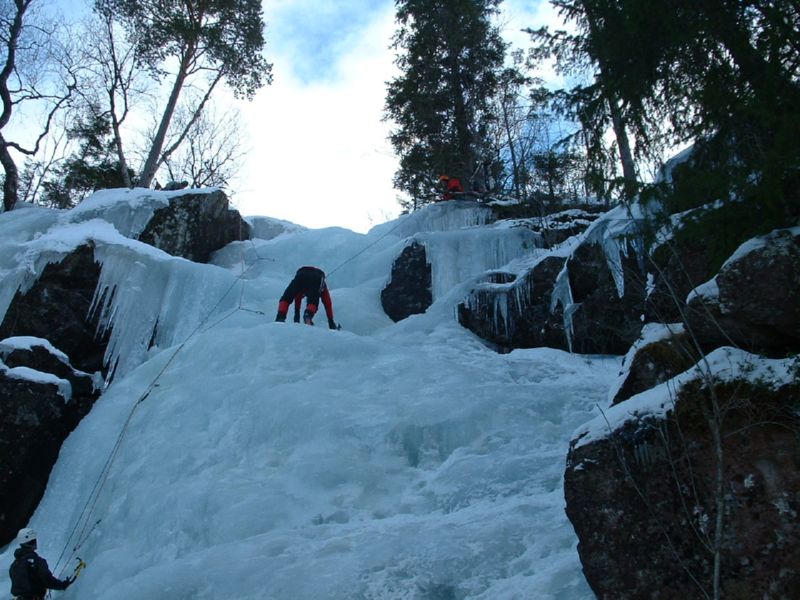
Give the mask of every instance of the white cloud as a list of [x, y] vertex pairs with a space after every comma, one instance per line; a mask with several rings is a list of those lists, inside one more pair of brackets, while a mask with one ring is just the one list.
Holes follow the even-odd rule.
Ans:
[[349, 49], [326, 66], [341, 76], [334, 81], [324, 78], [312, 83], [301, 81], [291, 70], [292, 55], [267, 54], [274, 65], [274, 83], [260, 91], [254, 101], [241, 107], [251, 150], [235, 196], [236, 205], [246, 215], [267, 215], [289, 220], [311, 227], [343, 226], [360, 232], [397, 215], [400, 209], [391, 182], [397, 163], [387, 139], [389, 124], [381, 122], [385, 93], [385, 83], [393, 74], [392, 54], [388, 47], [394, 30], [394, 8], [389, 5], [347, 44], [336, 44]]

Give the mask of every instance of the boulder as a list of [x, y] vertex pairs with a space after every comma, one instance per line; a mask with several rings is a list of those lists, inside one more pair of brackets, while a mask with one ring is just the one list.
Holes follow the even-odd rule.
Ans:
[[100, 275], [100, 264], [95, 262], [93, 245], [87, 244], [79, 247], [59, 262], [47, 265], [39, 278], [27, 292], [16, 292], [0, 326], [0, 339], [18, 336], [29, 336], [46, 339], [68, 356], [71, 364], [81, 371], [91, 373], [105, 370], [104, 357], [110, 330], [101, 335], [97, 334], [97, 315], [91, 314], [92, 302]]
[[[564, 484], [567, 514], [579, 538], [578, 550], [587, 580], [599, 600], [678, 600], [714, 597], [715, 542], [720, 544], [720, 597], [742, 600], [756, 598], [791, 599], [800, 587], [800, 447], [798, 407], [800, 380], [789, 361], [770, 361], [754, 357], [739, 363], [732, 348], [709, 355], [707, 364], [736, 373], [729, 376], [701, 376], [696, 369], [613, 407], [579, 433], [570, 446]], [[724, 419], [713, 419], [715, 405], [724, 411]], [[651, 410], [655, 398], [661, 411]], [[753, 372], [762, 374], [760, 381], [752, 377]], [[718, 456], [723, 458], [718, 471]]]
[[706, 351], [730, 343], [750, 351], [771, 356], [783, 356], [800, 351], [800, 226], [796, 228], [777, 230], [767, 235], [752, 239], [741, 246], [723, 266], [715, 278], [695, 290], [688, 298], [686, 316], [687, 325], [695, 334]]
[[530, 271], [519, 277], [506, 273], [490, 273], [484, 282], [472, 291], [467, 301], [458, 305], [458, 318], [461, 325], [469, 329], [501, 350], [548, 346], [567, 350], [567, 339], [564, 333], [561, 316], [551, 314], [551, 296], [557, 276], [562, 269], [565, 261], [564, 257], [548, 256], [536, 264]]
[[427, 261], [425, 247], [416, 241], [404, 248], [401, 254], [393, 263], [390, 282], [381, 292], [381, 300], [384, 311], [395, 323], [411, 315], [424, 313], [432, 303], [432, 283], [431, 266]]
[[589, 239], [580, 244], [568, 259], [567, 268], [573, 306], [562, 307], [570, 312], [570, 317], [565, 326], [569, 328], [571, 339], [570, 348], [572, 352], [591, 354], [624, 354], [639, 336], [643, 323], [643, 310], [645, 295], [645, 279], [634, 244], [627, 240], [622, 242], [625, 246], [619, 254], [619, 262], [610, 264], [603, 243]]
[[250, 226], [241, 217], [237, 210], [230, 210], [228, 199], [222, 191], [216, 190], [208, 193], [184, 193], [170, 198], [168, 206], [156, 210], [145, 228], [139, 235], [139, 240], [175, 256], [179, 256], [197, 262], [206, 263], [213, 252], [234, 241], [250, 239]]
[[716, 274], [712, 259], [702, 239], [690, 238], [677, 243], [664, 244], [654, 249], [651, 254], [651, 279], [649, 292], [646, 299], [644, 311], [646, 322], [672, 323], [682, 321], [686, 298], [690, 291]]
[[617, 385], [610, 394], [611, 404], [615, 405], [641, 392], [653, 388], [690, 368], [699, 358], [698, 353], [681, 324], [669, 324], [651, 323], [644, 326], [641, 336], [631, 347], [623, 361], [623, 370], [620, 375]]
[[[623, 354], [638, 337], [642, 327], [646, 280], [642, 265], [640, 237], [635, 232], [635, 221], [619, 207], [592, 225], [590, 215], [580, 211], [567, 211], [563, 223], [583, 227], [592, 226], [569, 252], [557, 251], [540, 260], [513, 283], [501, 286], [485, 284], [474, 289], [467, 300], [459, 306], [459, 322], [501, 350], [544, 346], [584, 353]], [[557, 229], [552, 226], [558, 222], [558, 215], [550, 215], [551, 227], [541, 233], [545, 237]]]
[[13, 540], [18, 530], [26, 525], [40, 501], [63, 442], [89, 410], [99, 395], [90, 375], [74, 370], [61, 352], [55, 351], [45, 340], [38, 340], [28, 348], [17, 348], [4, 342], [0, 342], [3, 361], [0, 365], [0, 471], [0, 546]]

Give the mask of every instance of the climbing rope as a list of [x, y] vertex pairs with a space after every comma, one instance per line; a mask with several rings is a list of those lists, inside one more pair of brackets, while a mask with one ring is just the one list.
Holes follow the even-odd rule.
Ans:
[[[187, 337], [181, 342], [150, 384], [132, 406], [100, 473], [76, 522], [68, 537], [56, 563], [56, 567], [60, 565], [73, 539], [77, 539], [70, 555], [78, 551], [101, 521], [91, 522], [90, 517], [99, 499], [102, 490], [106, 483], [112, 467], [136, 410], [147, 398], [156, 386], [161, 378], [187, 343], [200, 331], [231, 291], [249, 270], [261, 260], [267, 260], [259, 257], [252, 265], [240, 273], [207, 314]], [[239, 310], [251, 311], [241, 308], [241, 296], [240, 305], [202, 331], [207, 331], [213, 328]], [[66, 564], [62, 567], [61, 572], [66, 568]]]
[[[264, 312], [243, 307], [244, 289], [243, 276], [262, 260], [275, 260], [272, 258], [260, 256], [254, 242], [250, 239], [256, 258], [254, 262], [240, 273], [214, 306], [189, 335], [180, 343], [150, 384], [132, 406], [110, 452], [73, 528], [70, 532], [56, 563], [56, 567], [61, 564], [74, 538], [75, 544], [70, 552], [70, 556], [79, 550], [102, 520], [92, 522], [90, 518], [94, 510], [109, 476], [113, 465], [137, 408], [146, 400], [164, 374], [185, 346], [201, 329], [205, 332], [215, 327], [238, 311], [249, 312], [264, 315]], [[203, 327], [232, 290], [241, 280], [242, 284], [238, 306], [203, 330]], [[385, 233], [333, 269], [329, 274], [334, 273], [387, 237], [408, 220], [399, 222]], [[241, 254], [242, 267], [245, 265], [244, 250]], [[61, 569], [61, 574], [67, 566], [66, 562]]]
[[366, 246], [361, 250], [347, 259], [332, 270], [328, 272], [328, 276], [333, 274], [345, 265], [353, 260], [374, 246], [396, 230], [398, 228], [402, 225], [406, 224], [420, 211], [415, 211], [410, 214], [408, 219], [399, 222], [385, 233], [371, 243]]

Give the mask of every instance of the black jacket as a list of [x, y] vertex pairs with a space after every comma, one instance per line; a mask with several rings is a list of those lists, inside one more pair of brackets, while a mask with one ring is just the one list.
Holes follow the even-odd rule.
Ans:
[[56, 579], [52, 574], [45, 559], [37, 555], [34, 549], [29, 546], [20, 546], [14, 553], [15, 559], [10, 568], [9, 573], [12, 585], [11, 592], [12, 596], [30, 599], [43, 598], [48, 589], [63, 590], [69, 586], [69, 581]]

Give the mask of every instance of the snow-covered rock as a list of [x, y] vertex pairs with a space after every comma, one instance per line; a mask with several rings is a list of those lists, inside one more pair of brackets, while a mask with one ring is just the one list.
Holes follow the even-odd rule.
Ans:
[[40, 500], [63, 441], [88, 412], [99, 395], [95, 377], [72, 368], [66, 355], [46, 340], [32, 337], [16, 337], [0, 340], [0, 544], [7, 544], [29, 520]]
[[623, 369], [619, 375], [617, 383], [609, 392], [609, 401], [611, 405], [616, 404], [668, 380], [694, 365], [699, 357], [681, 323], [672, 324], [650, 323], [644, 326], [640, 337], [631, 347], [623, 360]]
[[[645, 278], [642, 268], [642, 244], [637, 210], [630, 211], [624, 207], [618, 207], [598, 217], [583, 233], [567, 240], [557, 247], [538, 251], [527, 261], [518, 261], [513, 265], [517, 268], [513, 280], [499, 285], [480, 282], [459, 309], [460, 322], [491, 343], [502, 348], [548, 346], [583, 353], [623, 354], [638, 336], [642, 325], [642, 313], [645, 294]], [[576, 218], [583, 219], [584, 215], [580, 212]]]
[[800, 227], [779, 230], [750, 240], [742, 244], [724, 264], [716, 276], [693, 290], [687, 298], [687, 323], [706, 350], [732, 342], [742, 348], [772, 356], [783, 356], [800, 351]]
[[611, 407], [574, 433], [565, 475], [566, 510], [580, 540], [578, 547], [585, 575], [597, 598], [632, 600], [643, 598], [712, 598], [715, 540], [720, 539], [721, 597], [762, 598], [793, 598], [796, 594], [800, 524], [798, 520], [800, 480], [796, 464], [799, 453], [797, 400], [800, 389], [796, 361], [766, 359], [731, 348], [720, 348], [683, 374]]

